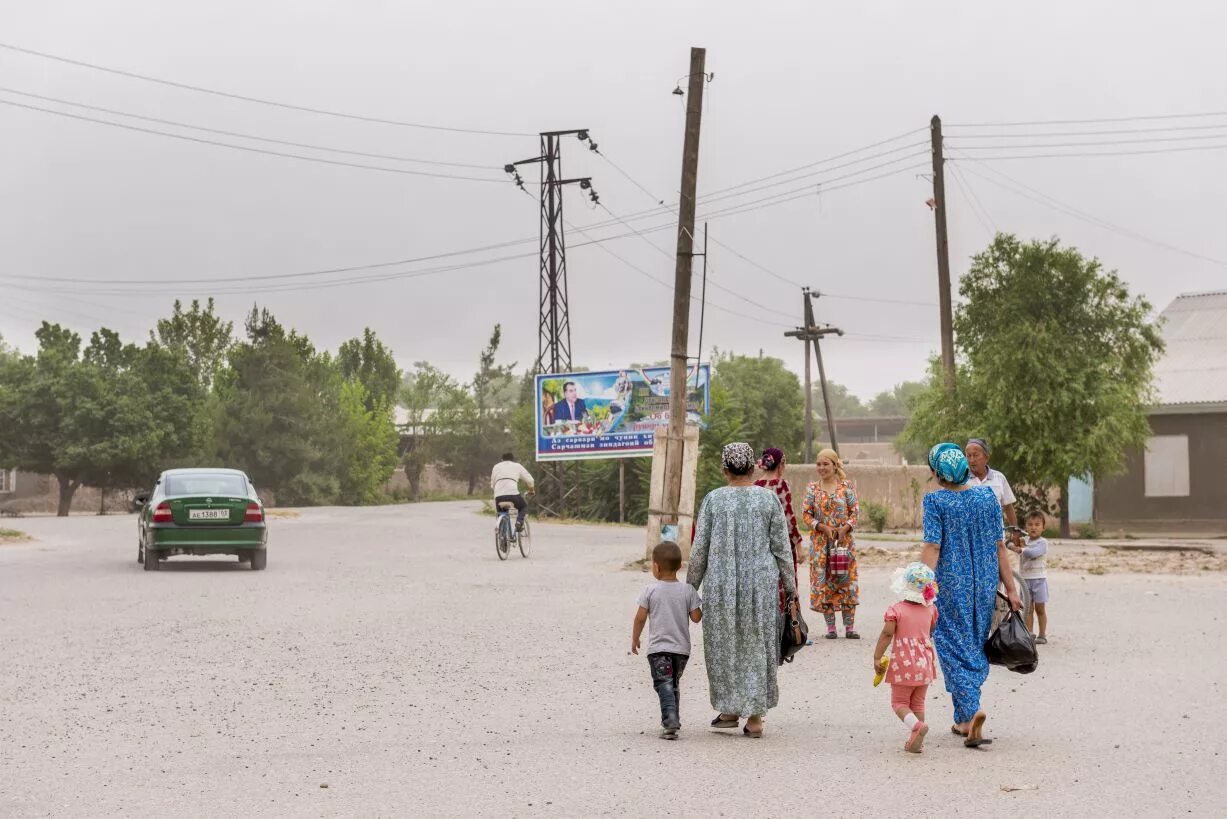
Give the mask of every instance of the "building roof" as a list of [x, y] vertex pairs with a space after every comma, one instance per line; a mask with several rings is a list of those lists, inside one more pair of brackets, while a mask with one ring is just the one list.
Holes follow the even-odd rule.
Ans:
[[1154, 371], [1159, 409], [1174, 411], [1227, 410], [1227, 292], [1205, 293], [1183, 294], [1175, 299], [1161, 314], [1164, 323], [1161, 329], [1166, 348]]

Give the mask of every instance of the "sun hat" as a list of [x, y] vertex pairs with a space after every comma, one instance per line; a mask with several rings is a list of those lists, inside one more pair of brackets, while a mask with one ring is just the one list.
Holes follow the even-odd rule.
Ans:
[[892, 577], [891, 588], [893, 593], [904, 600], [925, 605], [932, 605], [938, 591], [934, 571], [928, 566], [921, 562], [914, 562], [903, 568], [896, 569]]

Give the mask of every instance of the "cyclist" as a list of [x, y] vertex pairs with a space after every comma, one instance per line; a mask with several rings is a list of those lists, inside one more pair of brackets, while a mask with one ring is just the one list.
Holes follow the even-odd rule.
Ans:
[[964, 449], [970, 468], [970, 484], [974, 486], [984, 485], [992, 489], [1002, 510], [1007, 525], [1017, 527], [1017, 517], [1015, 507], [1016, 499], [1008, 481], [1002, 473], [989, 467], [988, 463], [991, 450], [987, 442], [981, 438], [970, 438]]
[[516, 461], [513, 454], [509, 452], [503, 454], [501, 462], [495, 465], [491, 474], [491, 485], [495, 498], [495, 509], [505, 502], [514, 504], [517, 511], [516, 534], [522, 532], [525, 518], [527, 504], [519, 489], [519, 482], [526, 483], [529, 493], [535, 489], [535, 483], [530, 473]]

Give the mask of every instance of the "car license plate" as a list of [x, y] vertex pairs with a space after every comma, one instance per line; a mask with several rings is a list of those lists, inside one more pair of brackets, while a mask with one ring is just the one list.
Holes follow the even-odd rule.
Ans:
[[226, 509], [189, 509], [189, 520], [228, 520], [230, 515], [230, 510]]

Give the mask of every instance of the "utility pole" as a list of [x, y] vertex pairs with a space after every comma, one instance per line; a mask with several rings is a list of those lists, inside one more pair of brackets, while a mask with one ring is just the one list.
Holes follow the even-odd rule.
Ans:
[[680, 524], [679, 514], [683, 471], [687, 400], [688, 341], [697, 181], [701, 120], [705, 75], [705, 48], [691, 48], [680, 192], [671, 355], [670, 406], [664, 476], [663, 523]]
[[806, 286], [802, 291], [803, 295], [805, 326], [785, 333], [786, 337], [798, 338], [805, 343], [806, 360], [805, 366], [806, 418], [806, 460], [812, 459], [812, 389], [810, 379], [809, 352], [812, 344], [818, 366], [828, 433], [832, 449], [838, 452], [838, 447], [835, 420], [831, 409], [823, 359], [821, 354], [820, 341], [823, 336], [834, 334], [842, 337], [843, 331], [828, 324], [821, 326], [816, 325], [812, 304], [813, 291]]
[[[599, 199], [589, 177], [563, 178], [561, 164], [561, 138], [570, 134], [587, 143], [590, 150], [597, 151], [586, 129], [540, 132], [540, 152], [538, 156], [507, 164], [504, 169], [520, 189], [528, 193], [517, 167], [536, 163], [540, 169], [539, 270], [539, 351], [534, 367], [535, 373], [568, 373], [572, 366], [566, 255], [562, 196], [564, 185], [578, 184], [595, 204]], [[539, 502], [543, 513], [564, 518], [569, 510], [569, 500], [578, 485], [571, 463], [561, 462], [547, 465], [543, 470], [542, 490]]]
[[944, 162], [942, 128], [940, 117], [935, 114], [931, 120], [931, 133], [933, 176], [933, 199], [935, 214], [936, 244], [938, 271], [940, 321], [943, 366], [947, 377], [952, 381], [955, 371], [950, 270], [945, 187], [944, 180]]

